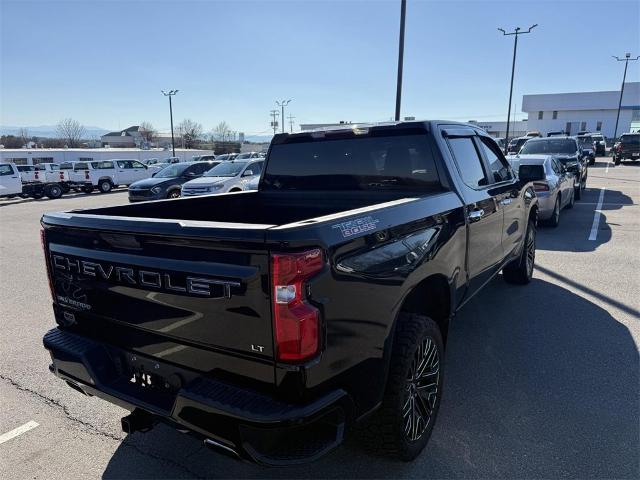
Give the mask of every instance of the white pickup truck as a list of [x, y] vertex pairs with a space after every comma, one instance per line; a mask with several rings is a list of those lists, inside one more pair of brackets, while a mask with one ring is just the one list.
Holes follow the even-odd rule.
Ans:
[[148, 167], [137, 160], [121, 159], [100, 161], [65, 163], [60, 165], [61, 169], [69, 171], [70, 181], [71, 188], [84, 191], [86, 193], [91, 193], [96, 187], [101, 193], [106, 193], [120, 185], [129, 185], [139, 180], [151, 177], [155, 170]]
[[17, 168], [20, 174], [23, 183], [37, 182], [48, 183], [59, 183], [64, 193], [68, 192], [70, 188], [68, 184], [70, 179], [68, 170], [61, 170], [59, 164], [55, 163], [41, 163], [34, 165], [18, 165]]
[[29, 180], [30, 168], [26, 173], [27, 179], [23, 178], [23, 173], [18, 169], [25, 166], [17, 166], [12, 163], [0, 163], [0, 197], [5, 198], [12, 198], [18, 196], [25, 198], [30, 197], [37, 199], [47, 196], [52, 199], [59, 198], [64, 194], [63, 183], [56, 181], [46, 181], [44, 177], [40, 181], [39, 176], [33, 173], [33, 180]]

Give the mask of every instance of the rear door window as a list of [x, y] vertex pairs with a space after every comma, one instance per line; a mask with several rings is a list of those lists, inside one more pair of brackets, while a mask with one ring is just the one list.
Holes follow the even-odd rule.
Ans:
[[91, 164], [94, 169], [113, 169], [114, 165], [112, 161], [100, 161], [98, 162], [92, 162]]
[[488, 164], [491, 176], [493, 176], [493, 181], [496, 183], [512, 180], [513, 176], [508, 163], [493, 140], [482, 136], [478, 137], [480, 145]]
[[474, 189], [482, 188], [489, 184], [483, 167], [481, 158], [471, 137], [459, 137], [457, 138], [448, 138], [447, 140], [463, 181], [466, 185]]

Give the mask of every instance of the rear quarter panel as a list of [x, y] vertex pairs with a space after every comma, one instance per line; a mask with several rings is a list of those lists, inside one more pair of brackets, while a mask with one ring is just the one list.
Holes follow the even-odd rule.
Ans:
[[321, 310], [323, 319], [322, 354], [315, 362], [300, 369], [276, 365], [276, 385], [284, 391], [300, 391], [312, 396], [330, 388], [343, 388], [353, 396], [358, 412], [363, 413], [375, 407], [380, 402], [386, 380], [386, 374], [395, 321], [404, 299], [413, 287], [430, 275], [439, 274], [446, 277], [455, 296], [465, 286], [464, 257], [466, 237], [462, 205], [456, 194], [448, 192], [427, 197], [400, 200], [382, 208], [361, 209], [347, 216], [336, 216], [267, 230], [267, 238], [271, 249], [301, 249], [320, 245], [328, 255], [326, 270], [311, 281], [311, 301]]

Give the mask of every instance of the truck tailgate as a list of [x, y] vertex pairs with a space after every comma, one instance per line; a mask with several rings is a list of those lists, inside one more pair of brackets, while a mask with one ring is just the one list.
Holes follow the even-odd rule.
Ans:
[[[250, 230], [221, 228], [217, 229], [208, 222], [146, 221], [87, 215], [53, 214], [43, 217], [48, 259], [55, 299], [57, 320], [68, 329], [125, 349], [195, 370], [219, 376], [238, 375], [269, 383], [273, 382], [273, 345], [268, 274], [268, 255], [264, 243], [264, 225], [252, 226]], [[73, 226], [82, 216], [81, 229]]]

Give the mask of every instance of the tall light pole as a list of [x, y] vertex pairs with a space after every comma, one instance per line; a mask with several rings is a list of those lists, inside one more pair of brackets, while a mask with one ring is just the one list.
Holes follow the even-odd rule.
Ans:
[[405, 27], [406, 5], [406, 0], [401, 0], [400, 26], [399, 39], [398, 67], [397, 74], [397, 85], [396, 98], [395, 117], [395, 121], [400, 121], [401, 99], [402, 87], [403, 67], [404, 47]]
[[630, 53], [626, 53], [624, 59], [616, 56], [612, 56], [618, 61], [624, 61], [625, 63], [623, 78], [620, 95], [614, 132], [614, 142], [617, 137], [617, 133], [622, 100], [626, 78], [627, 69], [629, 61], [637, 61], [640, 57], [638, 56], [632, 59]]
[[530, 33], [539, 24], [534, 24], [526, 31], [522, 31], [520, 27], [515, 28], [514, 32], [507, 32], [501, 28], [497, 29], [502, 32], [504, 36], [515, 36], [513, 54], [511, 77], [509, 99], [507, 121], [505, 141], [505, 155], [508, 151], [510, 121], [511, 111], [512, 95], [514, 78], [516, 57], [518, 39], [518, 35]]
[[172, 156], [175, 157], [174, 132], [173, 124], [172, 109], [172, 96], [178, 93], [178, 90], [171, 90], [167, 92], [166, 93], [163, 89], [161, 91], [165, 97], [166, 95], [169, 99], [170, 115], [171, 128], [172, 150]]
[[281, 117], [281, 132], [284, 133], [285, 129], [284, 124], [285, 122], [284, 107], [288, 105], [291, 101], [291, 99], [287, 99], [289, 100], [282, 100], [281, 102], [277, 101], [276, 102], [277, 106], [282, 108], [281, 109], [282, 113], [280, 119]]

